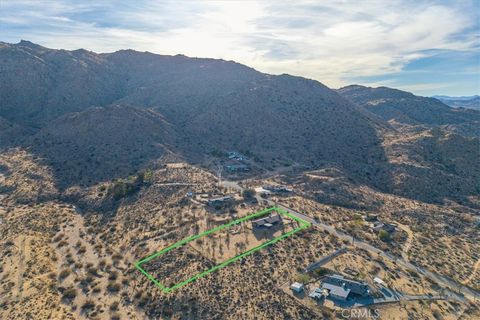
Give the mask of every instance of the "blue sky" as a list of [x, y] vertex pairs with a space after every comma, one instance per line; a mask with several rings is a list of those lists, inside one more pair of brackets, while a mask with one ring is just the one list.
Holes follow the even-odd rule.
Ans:
[[191, 1], [187, 0], [165, 1], [77, 1], [0, 1], [0, 41], [15, 43], [22, 39], [29, 40], [51, 48], [77, 49], [82, 48], [98, 52], [108, 52], [127, 48], [164, 54], [184, 54], [189, 56], [219, 58], [238, 61], [264, 72], [276, 74], [288, 73], [318, 80], [333, 88], [355, 83], [373, 86], [390, 86], [423, 95], [471, 95], [480, 93], [480, 0], [434, 1], [411, 0], [327, 1], [250, 1]]

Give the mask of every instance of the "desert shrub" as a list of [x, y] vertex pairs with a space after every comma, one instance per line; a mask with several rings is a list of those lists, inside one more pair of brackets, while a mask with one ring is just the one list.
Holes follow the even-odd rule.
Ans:
[[65, 235], [62, 233], [59, 234], [52, 239], [53, 242], [59, 242]]
[[62, 270], [59, 274], [59, 279], [62, 280], [66, 278], [71, 274], [71, 270], [68, 268], [66, 268]]
[[126, 182], [122, 180], [119, 180], [115, 182], [114, 183], [111, 190], [112, 190], [113, 196], [116, 200], [118, 200], [126, 196], [129, 192], [128, 187]]
[[330, 272], [329, 269], [322, 267], [321, 267], [316, 270], [315, 269], [315, 274], [316, 272], [317, 276], [321, 277], [328, 274]]
[[109, 282], [107, 286], [107, 290], [111, 293], [116, 293], [120, 290], [121, 286], [119, 283], [113, 282]]
[[380, 230], [378, 234], [379, 239], [385, 242], [388, 242], [390, 239], [390, 235], [387, 231], [383, 230]]
[[146, 295], [141, 295], [139, 298], [137, 303], [139, 307], [145, 307], [149, 300], [149, 297]]
[[153, 173], [150, 169], [145, 171], [141, 171], [134, 176], [132, 176], [127, 179], [120, 179], [114, 182], [110, 189], [110, 192], [116, 200], [123, 198], [138, 191], [143, 184], [149, 184], [153, 179]]
[[72, 255], [70, 254], [66, 256], [66, 261], [67, 259], [68, 264], [70, 264], [70, 265], [75, 263], [75, 261]]
[[414, 270], [412, 269], [408, 269], [407, 271], [410, 276], [414, 278], [419, 278], [419, 274]]
[[65, 240], [61, 240], [58, 244], [57, 246], [60, 248], [61, 247], [69, 245], [67, 244], [69, 243]]
[[115, 261], [121, 260], [123, 258], [121, 254], [116, 253], [112, 255], [112, 259]]
[[5, 242], [5, 247], [9, 247], [14, 245], [14, 242], [10, 240], [9, 240]]
[[432, 313], [435, 319], [438, 320], [442, 320], [443, 318], [441, 314], [438, 310], [434, 310]]
[[118, 305], [119, 307], [119, 303], [118, 301], [114, 301], [114, 303], [113, 301], [109, 308], [112, 311], [117, 311], [119, 310]]
[[302, 273], [298, 273], [296, 277], [296, 281], [300, 283], [306, 283], [310, 280], [310, 276], [306, 274]]
[[96, 267], [89, 267], [87, 270], [88, 274], [92, 275], [93, 276], [100, 277], [100, 275], [98, 273], [98, 268]]
[[81, 307], [81, 309], [85, 312], [87, 312], [93, 310], [95, 308], [95, 304], [92, 299], [87, 299]]
[[112, 314], [111, 316], [111, 320], [120, 320], [121, 319], [119, 314]]
[[92, 282], [93, 284], [94, 279], [92, 275], [87, 275], [87, 276], [81, 279], [80, 280], [80, 285], [84, 287], [86, 287], [90, 285]]
[[172, 307], [168, 306], [164, 308], [162, 314], [167, 318], [168, 318], [172, 317], [174, 312]]
[[244, 199], [252, 199], [255, 195], [256, 193], [254, 189], [245, 189], [242, 194]]
[[99, 261], [98, 264], [98, 268], [101, 268], [99, 269], [104, 270], [106, 263], [105, 259], [103, 259]]
[[152, 182], [153, 178], [153, 171], [148, 169], [148, 170], [141, 171], [138, 173], [137, 174], [136, 178], [136, 182], [140, 184], [140, 183], [147, 184]]
[[118, 273], [117, 271], [113, 271], [109, 274], [108, 279], [111, 280], [116, 280], [118, 277]]
[[77, 291], [75, 288], [71, 287], [65, 289], [62, 294], [62, 300], [69, 301], [74, 300], [77, 295]]

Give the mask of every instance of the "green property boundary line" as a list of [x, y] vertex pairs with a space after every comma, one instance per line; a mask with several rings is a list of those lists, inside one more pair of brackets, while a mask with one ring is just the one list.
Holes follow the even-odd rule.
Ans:
[[[165, 248], [160, 251], [150, 255], [134, 263], [135, 267], [164, 292], [167, 293], [179, 288], [200, 278], [223, 267], [257, 251], [265, 247], [273, 244], [293, 234], [310, 226], [310, 223], [289, 213], [288, 211], [277, 207], [271, 207], [219, 226], [199, 234], [188, 237], [173, 244]], [[272, 211], [275, 211], [288, 217], [298, 222], [300, 226], [299, 227], [244, 252], [219, 264], [188, 279], [180, 282], [170, 287], [167, 287], [162, 284], [153, 276], [140, 266], [141, 265], [169, 251], [184, 245], [199, 238], [251, 219], [266, 214]]]

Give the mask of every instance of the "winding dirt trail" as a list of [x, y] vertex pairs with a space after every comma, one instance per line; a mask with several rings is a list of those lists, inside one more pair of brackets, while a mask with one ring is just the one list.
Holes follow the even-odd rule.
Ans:
[[401, 224], [402, 223], [397, 222], [397, 224], [399, 228], [407, 233], [407, 239], [403, 247], [402, 254], [402, 258], [406, 261], [410, 261], [409, 256], [409, 252], [413, 242], [414, 236], [414, 235], [409, 226]]

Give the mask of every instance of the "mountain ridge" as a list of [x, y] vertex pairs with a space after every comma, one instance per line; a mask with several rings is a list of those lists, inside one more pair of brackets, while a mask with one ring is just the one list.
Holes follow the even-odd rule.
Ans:
[[448, 96], [433, 96], [433, 97], [454, 108], [462, 108], [471, 109], [475, 110], [480, 111], [480, 96], [478, 95], [475, 95], [471, 96], [452, 97]]
[[386, 87], [381, 87], [375, 88], [357, 85], [351, 85], [336, 90], [340, 94], [354, 103], [376, 114], [386, 121], [409, 126], [450, 126], [465, 134], [472, 136], [480, 137], [480, 112], [474, 110], [460, 109], [455, 109], [434, 98], [417, 96], [411, 93]]
[[[408, 193], [408, 187], [418, 174], [432, 176], [425, 171], [415, 173], [401, 186], [395, 181], [398, 168], [386, 146], [391, 136], [403, 136], [406, 126], [418, 131], [440, 126], [445, 130], [465, 131], [470, 136], [471, 119], [436, 100], [416, 96], [410, 93], [384, 87], [374, 89], [356, 85], [333, 91], [318, 81], [287, 75], [269, 75], [231, 61], [202, 58], [190, 58], [182, 55], [166, 56], [128, 50], [99, 54], [82, 49], [71, 51], [50, 49], [27, 42], [11, 45], [3, 43], [0, 49], [0, 59], [5, 62], [0, 67], [0, 82], [8, 85], [0, 87], [1, 108], [0, 115], [9, 123], [25, 130], [26, 134], [6, 146], [22, 146], [44, 159], [45, 164], [52, 167], [58, 186], [62, 189], [75, 185], [88, 186], [108, 179], [125, 177], [167, 154], [195, 163], [208, 163], [212, 161], [210, 154], [217, 151], [244, 150], [256, 155], [262, 168], [267, 171], [285, 163], [316, 168], [340, 165], [349, 177], [385, 191], [431, 200], [449, 196], [449, 187], [445, 186], [429, 194], [427, 186], [418, 194]], [[391, 103], [414, 101], [415, 106], [401, 105], [393, 108], [395, 117], [371, 108], [379, 107], [369, 102], [385, 99], [385, 94]], [[477, 192], [473, 183], [468, 183], [461, 193], [467, 195]], [[402, 175], [409, 177], [408, 170], [419, 171], [413, 167], [403, 167]], [[8, 140], [14, 139], [6, 128], [1, 134]], [[109, 152], [118, 155], [114, 162], [109, 157]], [[417, 148], [409, 142], [408, 153]], [[130, 150], [139, 150], [137, 155], [129, 155]], [[108, 143], [118, 146], [109, 151]], [[109, 164], [97, 168], [96, 162]], [[459, 172], [458, 180], [467, 178]], [[443, 111], [438, 116], [432, 110]], [[78, 172], [71, 163], [82, 169]], [[441, 171], [447, 169], [434, 165]]]

